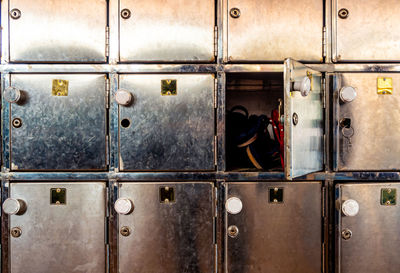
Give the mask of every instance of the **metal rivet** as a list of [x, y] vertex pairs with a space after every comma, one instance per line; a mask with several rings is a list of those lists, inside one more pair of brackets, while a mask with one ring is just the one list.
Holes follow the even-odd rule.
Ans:
[[240, 9], [236, 8], [232, 8], [230, 11], [230, 15], [232, 18], [236, 18], [235, 19], [240, 17], [241, 13]]
[[15, 118], [14, 120], [13, 118], [12, 125], [14, 128], [20, 128], [22, 125], [22, 120], [19, 118]]
[[18, 9], [15, 8], [10, 11], [10, 15], [12, 19], [19, 19], [21, 16], [21, 11]]
[[128, 9], [123, 9], [121, 12], [121, 17], [124, 19], [129, 19], [131, 16], [131, 11]]
[[232, 238], [236, 238], [238, 236], [239, 230], [237, 227], [238, 226], [233, 225], [231, 226], [229, 226], [228, 229], [228, 236]]
[[298, 117], [297, 113], [293, 113], [293, 115], [292, 120], [294, 125], [296, 126], [298, 123]]
[[129, 227], [125, 226], [123, 226], [120, 231], [121, 235], [126, 237], [130, 235], [131, 233], [131, 231]]
[[351, 230], [346, 228], [347, 229], [343, 229], [341, 234], [343, 239], [345, 240], [349, 240], [352, 236], [352, 232]]
[[347, 9], [343, 8], [339, 10], [338, 15], [341, 19], [345, 19], [348, 18], [349, 14], [349, 11]]
[[22, 235], [22, 231], [19, 227], [15, 227], [11, 229], [11, 233], [12, 237], [17, 238], [21, 236]]

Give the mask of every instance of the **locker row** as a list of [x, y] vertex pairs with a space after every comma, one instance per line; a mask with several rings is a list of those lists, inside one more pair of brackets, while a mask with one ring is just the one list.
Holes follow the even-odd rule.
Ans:
[[400, 10], [399, 1], [387, 0], [383, 6], [380, 0], [367, 0], [361, 9], [357, 0], [310, 0], [306, 1], [276, 0], [271, 1], [257, 0], [199, 0], [195, 1], [175, 0], [145, 0], [141, 1], [127, 0], [48, 1], [44, 0], [33, 1], [25, 0], [2, 1], [2, 16], [3, 62], [18, 63], [107, 63], [111, 57], [112, 62], [197, 63], [217, 62], [217, 54], [225, 62], [279, 62], [289, 57], [307, 62], [319, 63], [329, 59], [335, 62], [397, 62], [400, 58], [399, 44], [400, 36], [397, 30], [400, 20], [397, 15]]
[[396, 144], [400, 141], [399, 111], [400, 97], [399, 93], [400, 75], [396, 73], [363, 72], [321, 73], [293, 60], [287, 59], [284, 72], [223, 73], [139, 74], [88, 74], [48, 73], [38, 74], [16, 73], [3, 74], [3, 166], [10, 171], [106, 171], [110, 167], [110, 153], [119, 171], [228, 171], [285, 172], [287, 180], [331, 168], [335, 171], [400, 171], [400, 146]]
[[84, 272], [89, 273], [114, 272], [139, 272], [143, 273], [180, 272], [222, 272], [287, 273], [291, 272], [304, 273], [338, 272], [345, 273], [374, 273], [378, 272], [397, 273], [400, 263], [397, 250], [400, 246], [397, 226], [400, 216], [397, 193], [400, 183], [337, 183], [330, 192], [322, 182], [226, 182], [219, 185], [217, 190], [213, 182], [122, 182], [108, 184], [104, 182], [12, 182], [3, 186], [2, 219], [2, 273]]

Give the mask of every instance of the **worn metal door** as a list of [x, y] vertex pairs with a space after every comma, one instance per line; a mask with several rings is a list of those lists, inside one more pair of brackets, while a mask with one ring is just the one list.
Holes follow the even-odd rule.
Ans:
[[59, 1], [35, 0], [34, 4], [29, 0], [9, 0], [9, 16], [10, 62], [106, 62], [106, 38], [107, 16], [107, 0], [87, 0], [83, 1], [79, 0]]
[[340, 184], [336, 186], [337, 205], [337, 262], [338, 272], [343, 273], [374, 273], [378, 272], [397, 273], [400, 267], [400, 260], [398, 256], [398, 250], [400, 247], [399, 228], [400, 222], [400, 214], [398, 194], [400, 193], [400, 187], [398, 183], [372, 183], [368, 184]]
[[120, 120], [119, 133], [120, 170], [211, 170], [215, 169], [214, 156], [215, 152], [214, 141], [215, 130], [214, 121], [214, 75], [210, 74], [183, 75], [173, 74], [166, 74], [164, 75], [120, 75], [119, 90], [116, 95], [117, 103], [120, 94], [124, 93], [131, 98], [128, 104], [119, 106], [119, 116]]
[[215, 271], [214, 219], [214, 188], [213, 183], [205, 182], [194, 182], [190, 183], [119, 183], [119, 198], [115, 204], [115, 209], [120, 213], [118, 226], [119, 230], [118, 257], [120, 273], [140, 272], [147, 273], [172, 272], [187, 272], [210, 273]]
[[400, 52], [399, 48], [400, 40], [400, 34], [398, 30], [400, 19], [398, 15], [400, 12], [400, 2], [396, 0], [386, 0], [383, 2], [380, 0], [373, 0], [363, 1], [362, 7], [359, 0], [334, 0], [333, 15], [333, 22], [335, 31], [333, 37], [333, 59], [338, 62], [379, 61], [395, 61], [400, 59]]
[[400, 145], [398, 145], [400, 138], [400, 121], [398, 117], [400, 113], [399, 107], [400, 103], [400, 74], [378, 73], [342, 73], [334, 75], [334, 104], [335, 110], [334, 118], [335, 162], [335, 170], [347, 171], [352, 170], [396, 170], [400, 169]]
[[193, 1], [181, 0], [148, 0], [144, 1], [126, 0], [120, 0], [120, 16], [119, 20], [120, 28], [120, 62], [209, 62], [214, 61], [214, 37], [215, 15], [215, 0], [197, 0]]
[[244, 1], [240, 0], [227, 0], [227, 6], [226, 14], [227, 22], [227, 29], [228, 33], [227, 41], [228, 61], [283, 61], [287, 56], [299, 60], [317, 62], [322, 62], [323, 48], [323, 0], [302, 1], [280, 0], [248, 0]]
[[[14, 199], [5, 201], [2, 209], [15, 214], [9, 216], [10, 233], [9, 246], [10, 273], [27, 273], [79, 272], [96, 273], [106, 272], [105, 231], [105, 183], [82, 183], [76, 182], [66, 183], [10, 183], [10, 198]], [[9, 211], [14, 203], [23, 205], [17, 210]]]
[[10, 99], [10, 93], [18, 94], [18, 101], [14, 100], [10, 105], [10, 130], [11, 170], [106, 170], [106, 76], [102, 74], [93, 75], [63, 74], [11, 74], [11, 85], [15, 89], [6, 89], [4, 95]]
[[225, 184], [225, 238], [226, 242], [225, 257], [225, 273], [232, 273], [246, 272], [251, 273], [285, 273], [289, 272], [304, 273], [320, 273], [322, 269], [322, 213], [321, 184], [317, 182], [302, 182], [291, 184], [284, 182], [230, 182]]
[[324, 164], [324, 121], [323, 116], [324, 106], [324, 96], [321, 73], [290, 59], [286, 59], [284, 69], [284, 96], [285, 118], [284, 128], [285, 142], [285, 174], [287, 179], [290, 179], [318, 171], [323, 170]]

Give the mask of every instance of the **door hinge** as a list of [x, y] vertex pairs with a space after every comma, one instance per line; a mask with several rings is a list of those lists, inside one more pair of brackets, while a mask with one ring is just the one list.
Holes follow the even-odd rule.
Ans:
[[218, 80], [219, 79], [215, 78], [214, 83], [214, 109], [218, 108], [217, 107], [217, 102], [218, 86]]
[[322, 188], [322, 207], [321, 205], [322, 209], [322, 218], [325, 218], [326, 216], [326, 188], [324, 185]]
[[326, 107], [326, 81], [325, 77], [322, 77], [321, 80], [321, 86], [323, 93], [323, 109], [327, 108]]
[[326, 27], [323, 27], [323, 57], [326, 57], [327, 53], [327, 34]]
[[218, 216], [218, 188], [216, 187], [214, 187], [214, 217], [217, 218]]
[[111, 79], [107, 78], [105, 83], [106, 87], [105, 85], [106, 91], [106, 109], [109, 109], [109, 105], [110, 89], [110, 80]]
[[109, 28], [110, 27], [106, 26], [106, 38], [105, 51], [106, 57], [109, 57], [109, 50], [110, 52], [109, 48], [110, 42], [109, 43], [110, 39], [110, 35]]
[[109, 152], [110, 149], [109, 148], [110, 143], [109, 142], [109, 135], [106, 135], [106, 164], [108, 167], [110, 163], [109, 160], [110, 162], [109, 157], [110, 157]]
[[217, 166], [217, 158], [218, 154], [217, 150], [218, 138], [217, 136], [213, 137], [215, 138], [214, 141], [214, 165]]
[[218, 56], [218, 26], [215, 26], [214, 29], [214, 56]]

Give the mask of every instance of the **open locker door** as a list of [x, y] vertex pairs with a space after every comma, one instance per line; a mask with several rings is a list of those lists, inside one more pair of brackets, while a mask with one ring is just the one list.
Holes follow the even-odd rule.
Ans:
[[285, 176], [288, 180], [314, 172], [319, 171], [323, 169], [324, 153], [324, 134], [323, 111], [323, 98], [322, 73], [311, 69], [304, 65], [291, 59], [286, 59], [284, 65], [284, 99], [285, 117], [284, 130], [285, 152]]

